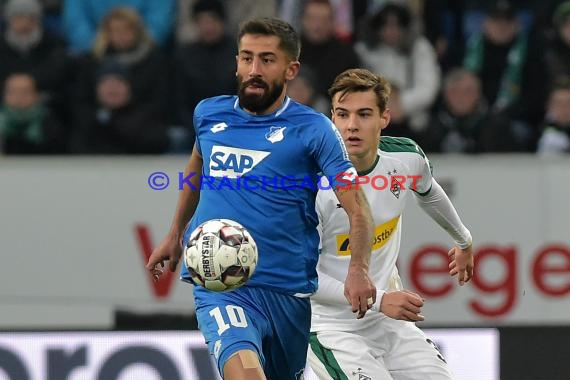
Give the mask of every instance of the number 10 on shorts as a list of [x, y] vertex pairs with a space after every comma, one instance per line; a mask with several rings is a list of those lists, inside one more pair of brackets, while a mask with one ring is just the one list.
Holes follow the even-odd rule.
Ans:
[[[221, 307], [216, 307], [209, 312], [209, 316], [213, 316], [218, 326], [217, 334], [220, 335], [230, 328], [230, 324], [235, 327], [244, 328], [248, 326], [246, 317], [243, 308], [238, 306], [232, 305], [226, 305], [224, 314], [220, 308]], [[226, 322], [229, 321], [229, 324]]]

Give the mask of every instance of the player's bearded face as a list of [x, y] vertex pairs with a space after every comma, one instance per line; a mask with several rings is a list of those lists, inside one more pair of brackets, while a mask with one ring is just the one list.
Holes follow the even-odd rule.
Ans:
[[[270, 84], [257, 77], [244, 81], [242, 75], [237, 76], [239, 88], [238, 95], [241, 106], [251, 112], [258, 113], [263, 112], [272, 106], [282, 93], [285, 85], [285, 80], [275, 80]], [[258, 91], [248, 92], [247, 89], [252, 87], [261, 89], [264, 91]]]

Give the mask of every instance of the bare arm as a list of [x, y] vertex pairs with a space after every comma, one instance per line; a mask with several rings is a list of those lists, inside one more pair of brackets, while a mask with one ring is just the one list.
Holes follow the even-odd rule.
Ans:
[[334, 191], [342, 207], [348, 214], [350, 225], [350, 240], [351, 258], [345, 283], [345, 296], [351, 305], [353, 312], [358, 312], [358, 318], [362, 318], [366, 312], [376, 302], [376, 287], [369, 277], [368, 273], [373, 233], [373, 221], [369, 205], [363, 192], [353, 188]]
[[192, 176], [188, 180], [194, 188], [183, 182], [183, 187], [180, 192], [175, 214], [169, 231], [169, 235], [181, 239], [184, 229], [196, 210], [200, 195], [200, 178], [202, 171], [203, 160], [195, 148], [192, 153], [184, 172], [184, 178], [187, 178], [192, 172]]
[[164, 265], [164, 261], [169, 260], [169, 268], [171, 272], [175, 272], [179, 261], [183, 251], [182, 242], [183, 233], [186, 226], [192, 217], [196, 209], [199, 200], [200, 192], [200, 178], [202, 171], [203, 160], [195, 148], [192, 153], [184, 172], [184, 176], [192, 186], [187, 183], [183, 183], [183, 187], [180, 191], [175, 214], [169, 231], [167, 235], [153, 251], [146, 266], [147, 270], [153, 275], [156, 281], [161, 276]]

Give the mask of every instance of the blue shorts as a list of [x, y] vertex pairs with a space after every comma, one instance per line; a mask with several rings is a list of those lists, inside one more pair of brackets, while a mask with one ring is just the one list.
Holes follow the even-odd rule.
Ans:
[[261, 288], [244, 286], [229, 292], [211, 292], [196, 286], [194, 292], [198, 325], [205, 338], [210, 353], [216, 360], [219, 371], [223, 378], [223, 367], [231, 355], [242, 349], [248, 349], [257, 353], [261, 360], [267, 380], [295, 380], [301, 377], [306, 362], [311, 316], [310, 302], [308, 298], [301, 298]]

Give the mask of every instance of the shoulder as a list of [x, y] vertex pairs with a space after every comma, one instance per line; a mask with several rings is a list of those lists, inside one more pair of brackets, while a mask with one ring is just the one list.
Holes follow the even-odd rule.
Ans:
[[289, 98], [289, 103], [287, 107], [288, 108], [285, 114], [289, 117], [310, 118], [318, 118], [316, 119], [323, 118], [329, 120], [325, 115], [317, 111], [311, 107], [300, 103], [294, 100]]
[[228, 95], [222, 95], [204, 99], [198, 103], [195, 110], [195, 114], [202, 115], [206, 113], [214, 113], [223, 110], [227, 112], [228, 108], [233, 109], [236, 100], [236, 96]]
[[422, 167], [429, 168], [429, 172], [433, 172], [433, 167], [427, 156], [419, 145], [412, 139], [401, 137], [381, 136], [380, 140], [379, 149], [386, 154], [398, 158], [411, 168], [421, 169]]
[[194, 129], [200, 129], [204, 122], [208, 121], [217, 121], [218, 122], [223, 120], [227, 122], [235, 118], [236, 112], [234, 108], [237, 96], [223, 95], [204, 99], [197, 104], [194, 110]]
[[413, 49], [421, 51], [428, 51], [430, 52], [435, 51], [432, 45], [426, 37], [422, 35], [415, 37], [413, 44]]
[[380, 140], [379, 149], [384, 152], [391, 153], [411, 153], [420, 155], [423, 158], [427, 158], [424, 152], [418, 144], [413, 140], [408, 138], [402, 137], [385, 136], [381, 136]]
[[379, 149], [378, 154], [380, 158], [376, 166], [375, 165], [375, 169], [379, 169], [387, 165], [389, 166], [394, 165], [400, 166], [407, 167], [406, 161], [402, 160], [402, 157], [385, 152]]
[[323, 114], [306, 105], [301, 104], [295, 101], [290, 100], [287, 111], [282, 115], [297, 126], [304, 127], [311, 127], [311, 129], [318, 129], [323, 127], [330, 128], [334, 127], [331, 120]]

